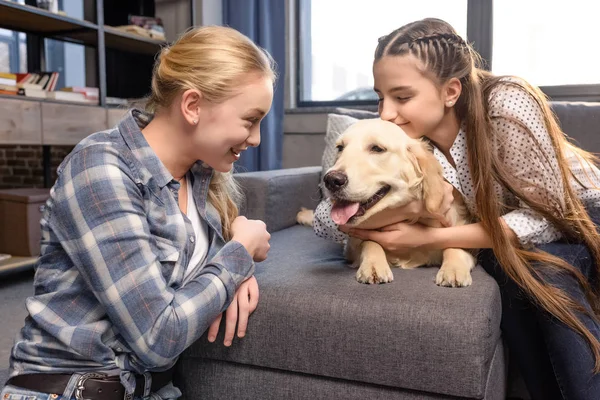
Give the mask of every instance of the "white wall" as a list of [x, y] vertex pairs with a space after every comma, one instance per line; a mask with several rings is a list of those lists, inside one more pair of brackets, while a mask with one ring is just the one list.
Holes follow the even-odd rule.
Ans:
[[156, 16], [162, 19], [165, 30], [166, 39], [169, 43], [173, 41], [190, 26], [191, 22], [190, 12], [191, 8], [189, 0], [156, 0], [155, 6], [156, 8]]
[[283, 163], [283, 168], [289, 168], [320, 165], [325, 143], [324, 138], [327, 122], [327, 113], [316, 112], [314, 113], [286, 113], [284, 120]]
[[196, 0], [196, 23], [203, 26], [208, 25], [223, 25], [222, 16], [222, 0]]
[[[190, 15], [191, 11], [190, 0], [156, 0], [156, 15], [162, 19], [165, 27], [166, 40], [170, 42], [174, 40], [190, 26], [192, 20]], [[222, 0], [195, 0], [195, 24], [200, 26], [211, 25], [222, 25]]]

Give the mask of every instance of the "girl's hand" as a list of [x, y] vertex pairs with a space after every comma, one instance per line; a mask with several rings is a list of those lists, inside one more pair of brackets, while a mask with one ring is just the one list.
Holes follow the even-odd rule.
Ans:
[[387, 251], [398, 256], [402, 256], [411, 251], [430, 248], [433, 244], [433, 234], [435, 229], [421, 224], [397, 223], [387, 226], [379, 230], [353, 229], [346, 230], [350, 236], [363, 240], [368, 240], [373, 241], [379, 244]]
[[[259, 290], [256, 278], [252, 276], [241, 284], [236, 292], [233, 300], [226, 311], [226, 323], [224, 341], [224, 346], [231, 346], [234, 336], [237, 322], [237, 335], [240, 339], [245, 336], [248, 323], [248, 316], [253, 313], [257, 307], [259, 296]], [[208, 329], [208, 338], [209, 342], [214, 342], [218, 333], [219, 327], [222, 317], [222, 312]]]

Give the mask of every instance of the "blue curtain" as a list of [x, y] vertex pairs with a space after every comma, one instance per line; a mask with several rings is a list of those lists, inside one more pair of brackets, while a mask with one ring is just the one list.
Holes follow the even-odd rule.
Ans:
[[278, 80], [275, 89], [272, 108], [261, 124], [261, 143], [259, 147], [249, 149], [243, 153], [236, 168], [238, 172], [268, 170], [282, 168], [283, 123], [284, 109], [285, 46], [285, 1], [279, 0], [223, 0], [223, 24], [239, 31], [247, 36], [271, 54], [277, 65]]

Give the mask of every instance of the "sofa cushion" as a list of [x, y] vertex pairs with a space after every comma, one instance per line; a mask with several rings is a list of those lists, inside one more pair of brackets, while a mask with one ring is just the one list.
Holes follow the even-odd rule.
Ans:
[[588, 102], [551, 102], [551, 107], [559, 119], [562, 130], [570, 137], [575, 140], [575, 144], [584, 149], [595, 153], [600, 152], [600, 103]]
[[301, 207], [315, 209], [320, 199], [318, 188], [321, 171], [321, 167], [303, 167], [264, 171], [259, 171], [235, 174], [234, 177], [243, 190], [244, 200], [240, 206], [240, 214], [250, 219], [259, 219], [265, 222], [270, 233], [292, 226], [296, 224], [296, 216]]
[[230, 349], [223, 346], [223, 328], [216, 343], [208, 343], [205, 335], [181, 355], [187, 366], [191, 359], [198, 357], [400, 388], [472, 398], [483, 398], [492, 359], [502, 355], [499, 325], [500, 321], [500, 296], [496, 282], [478, 266], [473, 272], [473, 286], [466, 288], [448, 288], [435, 286], [434, 279], [438, 268], [421, 268], [413, 270], [394, 270], [394, 282], [382, 285], [363, 285], [355, 280], [355, 270], [346, 266], [341, 246], [315, 236], [311, 228], [294, 226], [273, 234], [268, 260], [257, 265], [256, 274], [260, 289], [259, 307], [250, 318], [247, 336], [242, 339], [236, 338]]

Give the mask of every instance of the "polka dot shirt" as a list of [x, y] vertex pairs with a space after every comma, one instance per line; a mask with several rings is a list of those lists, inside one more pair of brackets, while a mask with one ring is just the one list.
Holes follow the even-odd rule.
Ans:
[[[563, 191], [564, 183], [561, 176], [557, 158], [540, 108], [532, 97], [519, 87], [508, 84], [500, 84], [491, 94], [489, 99], [491, 121], [494, 129], [493, 148], [507, 173], [514, 178], [520, 189], [540, 202], [551, 205], [557, 210], [565, 210]], [[561, 238], [561, 233], [547, 220], [531, 209], [498, 183], [495, 184], [496, 201], [503, 205], [502, 217], [506, 223], [515, 233], [522, 245], [528, 246], [552, 242]], [[434, 148], [434, 154], [443, 167], [445, 178], [462, 194], [470, 213], [476, 216], [475, 191], [468, 162], [465, 131], [461, 129], [450, 150], [456, 168], [449, 162], [439, 149]], [[571, 176], [569, 182], [575, 193], [587, 207], [600, 207], [600, 191], [592, 187], [600, 187], [600, 171], [595, 167], [580, 160], [574, 151], [566, 147], [565, 156], [573, 174], [577, 179]], [[315, 210], [314, 231], [319, 236], [341, 242], [347, 238], [330, 218], [331, 202], [325, 198]], [[528, 133], [524, 126], [528, 128], [532, 134]]]

